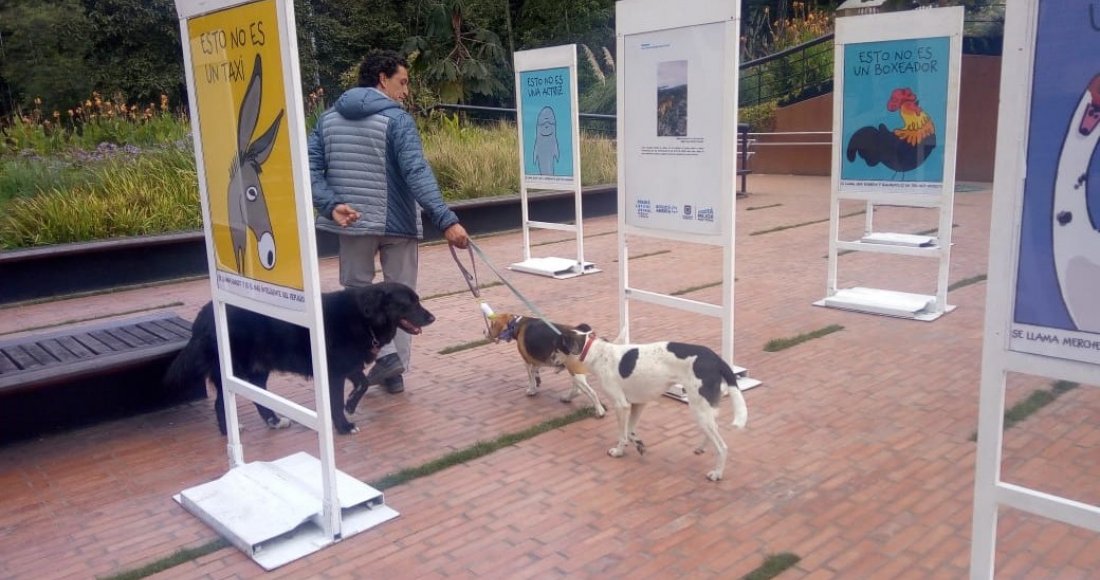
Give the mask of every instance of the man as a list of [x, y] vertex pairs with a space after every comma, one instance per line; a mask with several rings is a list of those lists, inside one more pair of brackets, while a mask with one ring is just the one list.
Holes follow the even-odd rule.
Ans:
[[[372, 51], [360, 65], [359, 86], [346, 91], [318, 120], [308, 142], [313, 201], [318, 213], [317, 228], [339, 234], [340, 282], [346, 287], [371, 285], [375, 275], [375, 254], [379, 255], [384, 280], [403, 283], [416, 289], [418, 269], [418, 241], [422, 238], [421, 207], [451, 245], [466, 249], [469, 237], [453, 211], [445, 203], [434, 175], [425, 157], [414, 119], [400, 105], [408, 95], [408, 63], [394, 51]], [[400, 331], [393, 342], [383, 347], [366, 377], [366, 385], [381, 383], [390, 394], [404, 391], [403, 375], [410, 362], [411, 336]]]

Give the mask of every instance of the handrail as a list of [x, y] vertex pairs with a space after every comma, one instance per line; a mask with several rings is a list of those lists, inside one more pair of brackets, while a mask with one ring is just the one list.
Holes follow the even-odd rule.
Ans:
[[830, 32], [817, 38], [798, 45], [793, 46], [778, 52], [762, 57], [741, 63], [739, 68], [743, 70], [755, 66], [764, 64], [784, 57], [797, 52], [804, 50], [833, 39], [835, 35], [835, 32]]
[[[457, 111], [482, 112], [500, 114], [508, 113], [514, 115], [517, 110], [513, 107], [493, 107], [472, 105], [437, 103], [426, 108], [430, 111], [438, 108]], [[578, 116], [583, 119], [615, 121], [616, 115], [589, 113], [578, 113]]]

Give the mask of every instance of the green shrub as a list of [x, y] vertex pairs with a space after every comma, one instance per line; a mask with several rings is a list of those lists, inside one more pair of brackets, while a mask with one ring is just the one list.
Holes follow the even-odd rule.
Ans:
[[739, 123], [749, 123], [751, 132], [770, 132], [774, 130], [777, 105], [776, 100], [763, 103], [747, 107], [743, 107], [739, 109]]
[[115, 159], [104, 162], [91, 170], [85, 183], [47, 190], [36, 195], [19, 197], [9, 200], [0, 216], [0, 245], [8, 248], [34, 245], [78, 242], [124, 236], [160, 233], [200, 228], [201, 224], [197, 185], [192, 153], [178, 148], [166, 148], [158, 151], [145, 153], [132, 159]]
[[57, 110], [47, 113], [36, 107], [27, 113], [0, 120], [3, 135], [4, 149], [12, 153], [21, 154], [28, 151], [39, 154], [57, 154], [73, 148], [91, 150], [103, 143], [144, 147], [151, 147], [187, 139], [190, 134], [188, 119], [169, 110], [167, 97], [162, 96], [160, 103], [138, 104], [127, 105], [123, 96], [117, 95], [112, 99], [104, 99], [96, 92], [91, 98], [63, 112]]
[[[121, 147], [104, 143], [92, 150], [70, 149], [64, 153], [46, 156], [33, 153], [0, 156], [0, 249], [200, 229], [202, 224], [192, 146], [186, 138], [173, 143], [145, 149], [128, 145]], [[424, 150], [448, 201], [515, 193], [519, 185], [519, 164], [515, 124], [506, 123], [488, 127], [460, 126], [457, 117], [438, 116], [423, 125]], [[582, 181], [586, 184], [615, 183], [617, 175], [614, 142], [586, 135], [582, 137]]]

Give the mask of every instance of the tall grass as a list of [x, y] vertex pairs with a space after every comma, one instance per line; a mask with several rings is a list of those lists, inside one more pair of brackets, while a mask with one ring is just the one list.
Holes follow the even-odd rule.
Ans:
[[[423, 137], [425, 152], [447, 200], [459, 200], [514, 193], [519, 190], [519, 165], [517, 132], [514, 124], [505, 122], [487, 126], [460, 126], [454, 118], [444, 117], [424, 128]], [[581, 147], [582, 184], [587, 185], [614, 183], [617, 178], [616, 152], [612, 140], [582, 134]]]
[[162, 95], [159, 103], [127, 104], [122, 94], [105, 99], [95, 92], [90, 99], [64, 111], [47, 112], [40, 109], [37, 99], [33, 108], [25, 113], [0, 120], [4, 148], [13, 153], [59, 154], [72, 149], [94, 150], [104, 143], [142, 147], [150, 147], [181, 140], [190, 136], [190, 129], [185, 117], [170, 110], [167, 97]]
[[192, 152], [174, 147], [155, 150], [130, 159], [121, 157], [104, 161], [89, 170], [83, 183], [49, 189], [35, 195], [14, 198], [6, 204], [0, 217], [0, 245], [7, 248], [95, 240], [123, 236], [150, 234], [196, 229], [201, 223], [196, 176]]
[[[142, 148], [131, 145], [118, 146], [103, 142], [90, 149], [71, 146], [52, 153], [52, 136], [60, 135], [22, 125], [18, 153], [12, 153], [11, 139], [7, 153], [0, 153], [0, 249], [199, 229], [202, 225], [193, 152], [185, 120], [175, 119], [177, 127], [163, 133], [158, 146]], [[516, 193], [519, 182], [516, 126], [506, 123], [488, 127], [460, 126], [454, 118], [438, 118], [424, 124], [422, 133], [426, 154], [438, 178], [447, 201]], [[617, 179], [615, 149], [610, 140], [586, 136], [582, 138], [582, 181], [586, 184], [613, 183]], [[69, 136], [70, 144], [80, 138]], [[138, 132], [129, 135], [137, 140]]]

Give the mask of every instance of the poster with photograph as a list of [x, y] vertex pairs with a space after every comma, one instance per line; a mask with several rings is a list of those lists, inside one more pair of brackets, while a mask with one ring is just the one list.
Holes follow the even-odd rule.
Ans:
[[1039, 4], [1030, 114], [1028, 121], [1027, 157], [1017, 263], [1015, 296], [1010, 337], [1010, 350], [1100, 364], [1100, 156], [1096, 155], [1100, 138], [1100, 66], [1088, 46], [1100, 48], [1100, 33], [1090, 23], [1089, 7], [1069, 8], [1050, 1]]
[[675, 60], [658, 63], [657, 74], [657, 135], [661, 137], [687, 137], [687, 60]]
[[519, 72], [519, 80], [524, 153], [524, 180], [529, 187], [555, 188], [566, 188], [572, 186], [574, 179], [572, 118], [572, 81], [569, 67], [556, 68]]
[[205, 182], [216, 261], [218, 286], [222, 290], [293, 310], [305, 310], [304, 284], [288, 122], [276, 1], [261, 0], [190, 19], [188, 40], [198, 115]]
[[846, 44], [843, 49], [843, 93], [841, 159], [839, 192], [919, 193], [938, 194], [943, 192], [944, 164], [944, 141], [949, 81], [949, 37], [935, 37]]
[[621, 136], [628, 187], [625, 194], [627, 224], [634, 226], [694, 234], [717, 235], [722, 232], [719, 217], [724, 195], [733, 196], [733, 191], [722, 191], [724, 162], [721, 157], [724, 117], [723, 109], [724, 23], [715, 23], [626, 36], [625, 41], [627, 70], [625, 92], [625, 135]]

